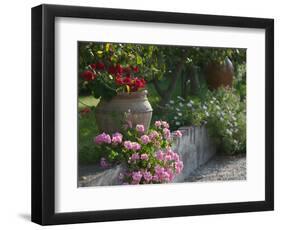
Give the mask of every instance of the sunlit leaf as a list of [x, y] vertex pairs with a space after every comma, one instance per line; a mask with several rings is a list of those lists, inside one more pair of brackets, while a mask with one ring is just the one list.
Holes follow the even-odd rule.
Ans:
[[137, 64], [139, 65], [143, 64], [142, 58], [139, 56], [137, 56]]
[[108, 42], [105, 47], [106, 52], [109, 52], [110, 46], [110, 44]]

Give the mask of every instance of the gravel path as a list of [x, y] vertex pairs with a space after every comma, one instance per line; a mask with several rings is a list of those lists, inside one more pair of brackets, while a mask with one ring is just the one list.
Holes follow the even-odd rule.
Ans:
[[190, 182], [194, 182], [196, 181], [200, 182], [207, 181], [212, 181], [235, 180], [246, 180], [246, 155], [238, 155], [236, 156], [216, 156], [206, 164], [202, 166], [197, 169], [189, 176], [185, 179], [185, 181]]

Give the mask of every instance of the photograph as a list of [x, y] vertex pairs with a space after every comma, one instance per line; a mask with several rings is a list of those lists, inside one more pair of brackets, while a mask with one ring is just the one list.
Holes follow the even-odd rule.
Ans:
[[31, 39], [32, 48], [31, 83], [32, 106], [31, 179], [31, 220], [41, 225], [47, 225], [178, 217], [268, 211], [274, 210], [274, 18], [268, 18], [227, 15], [214, 15], [198, 13], [145, 10], [122, 8], [56, 5], [43, 4], [32, 8]]
[[205, 47], [150, 44], [138, 44], [92, 41], [77, 41], [77, 107], [78, 173], [77, 187], [124, 185], [134, 185], [201, 182], [226, 182], [247, 180], [246, 153], [246, 96], [247, 49], [236, 47]]

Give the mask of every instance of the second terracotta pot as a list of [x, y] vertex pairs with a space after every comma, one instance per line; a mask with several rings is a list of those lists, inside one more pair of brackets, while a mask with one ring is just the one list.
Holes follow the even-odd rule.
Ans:
[[205, 69], [205, 71], [206, 81], [209, 89], [214, 90], [219, 88], [220, 87], [232, 87], [233, 80], [234, 76], [234, 70], [233, 65], [229, 58], [226, 58], [224, 62], [224, 63], [221, 64], [217, 62], [212, 62], [208, 63]]

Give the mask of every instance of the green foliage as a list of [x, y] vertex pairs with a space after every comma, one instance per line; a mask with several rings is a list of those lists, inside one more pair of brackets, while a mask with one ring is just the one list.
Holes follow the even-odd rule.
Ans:
[[213, 137], [217, 144], [221, 153], [229, 154], [238, 153], [245, 153], [246, 149], [246, 103], [240, 97], [234, 89], [232, 90], [222, 88], [213, 92], [207, 90], [203, 98], [195, 97], [190, 97], [186, 99], [179, 97], [175, 100], [170, 100], [166, 107], [166, 112], [168, 119], [173, 127], [175, 129], [182, 126], [196, 125], [194, 126], [206, 125], [211, 136]]
[[246, 64], [240, 64], [242, 65], [237, 65], [235, 71], [235, 76], [234, 80], [233, 85], [237, 92], [240, 96], [241, 100], [247, 99], [246, 98]]
[[224, 61], [226, 57], [230, 58], [232, 62], [233, 62], [235, 66], [239, 64], [245, 63], [246, 59], [246, 49], [228, 48], [221, 48], [201, 47], [190, 47], [188, 51], [189, 55], [188, 57], [188, 61], [194, 65], [203, 66], [207, 65], [210, 62], [216, 62], [222, 64]]
[[146, 80], [150, 80], [153, 76], [161, 76], [161, 72], [165, 72], [165, 63], [163, 62], [163, 58], [160, 54], [161, 47], [152, 45], [129, 44], [113, 43], [80, 42], [79, 45], [79, 73], [83, 72], [85, 67], [93, 63], [100, 61], [106, 64], [112, 63], [115, 64], [120, 64], [123, 66], [136, 66], [136, 65], [140, 67], [140, 73], [145, 76]]
[[[95, 121], [94, 108], [95, 107], [91, 107], [91, 112], [84, 114], [81, 112], [79, 113], [78, 120], [79, 139], [78, 144], [79, 142], [78, 149], [79, 163], [84, 164], [96, 163], [100, 160], [100, 155], [96, 152], [95, 151], [93, 144], [93, 138], [98, 132], [97, 126]], [[81, 111], [83, 111], [82, 109], [81, 107]]]
[[216, 138], [216, 141], [219, 147], [220, 152], [229, 154], [238, 153], [246, 153], [246, 105], [245, 101], [241, 101], [240, 96], [233, 90], [220, 89], [216, 92], [212, 98], [213, 104], [209, 105], [209, 110], [210, 116], [207, 120], [207, 127], [211, 135]]

